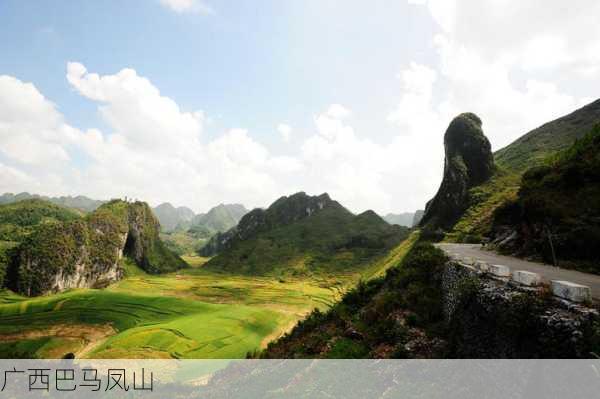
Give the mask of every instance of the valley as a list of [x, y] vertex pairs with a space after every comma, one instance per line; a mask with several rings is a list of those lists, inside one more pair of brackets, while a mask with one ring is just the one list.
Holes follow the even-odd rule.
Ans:
[[63, 357], [66, 353], [96, 358], [243, 358], [247, 352], [259, 349], [266, 337], [278, 335], [285, 328], [315, 307], [325, 308], [339, 296], [336, 283], [319, 280], [282, 283], [274, 279], [250, 279], [242, 277], [216, 275], [195, 270], [173, 275], [153, 276], [141, 274], [127, 278], [105, 289], [75, 289], [63, 293], [29, 299], [5, 291], [0, 298], [0, 356], [7, 358]]
[[[371, 210], [355, 214], [325, 193], [313, 196], [300, 192], [280, 197], [269, 206], [249, 211], [240, 204], [219, 205], [202, 214], [166, 203], [152, 209], [146, 202], [115, 199], [107, 202], [78, 197], [44, 197], [26, 194], [4, 195], [0, 210], [0, 357], [6, 358], [216, 358], [342, 358], [524, 356], [586, 356], [597, 344], [596, 309], [563, 306], [547, 294], [548, 280], [565, 279], [593, 287], [594, 296], [598, 291], [597, 244], [599, 127], [581, 133], [579, 126], [590, 126], [600, 105], [599, 101], [534, 130], [499, 152], [493, 153], [477, 114], [461, 113], [450, 124], [445, 135], [445, 173], [438, 192], [422, 211], [380, 216]], [[542, 285], [534, 290], [500, 287], [485, 276], [459, 276], [456, 284], [447, 282], [456, 266], [440, 248], [542, 274]], [[563, 267], [577, 270], [560, 270], [528, 260], [548, 261], [548, 242]], [[509, 331], [496, 325], [496, 321], [516, 313], [523, 319]], [[545, 322], [549, 312], [572, 322], [566, 331]], [[548, 133], [563, 128], [567, 130], [562, 145], [547, 145]], [[481, 242], [490, 242], [489, 248], [530, 259], [524, 260], [478, 250]], [[571, 344], [551, 348], [547, 342], [559, 342], [572, 335]], [[487, 347], [483, 338], [487, 334], [502, 344]], [[523, 347], [522, 335], [535, 344], [531, 348]], [[448, 300], [456, 301], [452, 315], [448, 314]], [[482, 337], [470, 335], [471, 328], [481, 329]], [[494, 300], [492, 318], [486, 307]]]
[[173, 273], [149, 275], [130, 261], [125, 262], [125, 278], [104, 289], [74, 289], [51, 295], [29, 298], [4, 290], [0, 296], [0, 358], [60, 358], [71, 352], [77, 357], [96, 358], [243, 358], [248, 353], [264, 348], [266, 344], [293, 327], [295, 323], [315, 308], [324, 310], [340, 299], [344, 292], [361, 278], [381, 274], [406, 253], [415, 237], [397, 246], [390, 255], [380, 258], [364, 271], [365, 277], [359, 273], [339, 273], [334, 276], [318, 275], [298, 278], [256, 277], [211, 272], [201, 268], [206, 259], [195, 256], [183, 257], [192, 267]]

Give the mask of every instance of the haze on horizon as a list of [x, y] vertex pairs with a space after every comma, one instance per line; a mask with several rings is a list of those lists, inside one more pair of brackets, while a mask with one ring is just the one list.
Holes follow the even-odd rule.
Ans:
[[421, 210], [438, 188], [443, 168], [443, 134], [452, 117], [464, 111], [476, 112], [483, 121], [483, 128], [495, 151], [543, 123], [570, 112], [598, 97], [597, 84], [600, 74], [600, 2], [583, 0], [576, 8], [561, 0], [495, 0], [479, 1], [433, 0], [384, 1], [222, 2], [214, 0], [139, 0], [49, 4], [6, 0], [0, 6], [0, 193], [25, 191], [46, 195], [83, 195], [99, 199], [128, 196], [155, 204], [166, 202], [203, 212], [217, 203], [242, 203], [248, 207], [265, 207], [278, 197], [300, 191], [315, 195], [325, 192], [355, 213], [370, 209], [382, 213]]

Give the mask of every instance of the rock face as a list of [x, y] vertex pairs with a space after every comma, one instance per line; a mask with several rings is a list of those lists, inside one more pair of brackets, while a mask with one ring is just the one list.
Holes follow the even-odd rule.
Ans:
[[201, 256], [212, 256], [230, 247], [235, 242], [247, 239], [262, 231], [265, 231], [274, 227], [287, 225], [310, 216], [319, 211], [327, 207], [343, 208], [338, 202], [334, 201], [325, 193], [318, 196], [309, 196], [303, 192], [299, 192], [288, 197], [284, 196], [275, 201], [267, 210], [257, 208], [249, 212], [243, 216], [237, 225], [224, 233], [220, 233], [216, 235], [204, 246], [200, 252]]
[[425, 213], [420, 223], [421, 226], [426, 226], [436, 229], [440, 228], [446, 230], [453, 226], [469, 205], [469, 189], [485, 182], [492, 176], [495, 168], [490, 143], [483, 133], [481, 120], [474, 113], [463, 113], [455, 118], [450, 124], [444, 136], [445, 156], [444, 176], [440, 187], [435, 197], [427, 203]]
[[132, 203], [116, 200], [103, 205], [84, 219], [68, 222], [43, 225], [26, 239], [18, 248], [14, 262], [16, 268], [13, 285], [19, 293], [30, 296], [62, 291], [71, 288], [81, 288], [102, 287], [123, 277], [123, 269], [120, 261], [124, 255], [130, 256], [140, 267], [151, 273], [176, 270], [187, 265], [178, 256], [169, 251], [159, 239], [159, 223], [146, 203], [138, 202]]
[[467, 267], [451, 261], [446, 265], [442, 278], [443, 306], [448, 332], [448, 357], [453, 358], [588, 358], [594, 349], [593, 330], [599, 319], [598, 311], [593, 308], [563, 301], [544, 294], [543, 290], [506, 281], [488, 278]]

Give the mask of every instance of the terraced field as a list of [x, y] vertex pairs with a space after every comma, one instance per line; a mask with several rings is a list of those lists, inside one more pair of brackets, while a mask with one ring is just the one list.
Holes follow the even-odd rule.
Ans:
[[319, 276], [310, 278], [284, 280], [268, 277], [252, 277], [213, 273], [203, 270], [201, 266], [205, 258], [186, 258], [193, 267], [184, 271], [157, 276], [147, 274], [130, 262], [125, 262], [126, 278], [104, 289], [78, 289], [44, 297], [26, 298], [8, 291], [0, 292], [0, 358], [59, 358], [70, 352], [78, 357], [99, 358], [240, 358], [250, 351], [258, 349], [290, 328], [301, 318], [315, 307], [325, 309], [341, 296], [346, 289], [362, 278], [378, 275], [387, 268], [397, 263], [414, 240], [409, 239], [367, 269], [365, 274], [339, 274], [334, 277]]

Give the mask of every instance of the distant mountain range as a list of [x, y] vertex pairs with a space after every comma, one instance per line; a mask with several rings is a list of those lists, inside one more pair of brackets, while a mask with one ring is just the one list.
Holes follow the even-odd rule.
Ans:
[[218, 232], [224, 232], [237, 225], [243, 216], [249, 212], [242, 204], [221, 204], [212, 208], [205, 214], [199, 214], [194, 216], [191, 220], [189, 230], [196, 232], [200, 231], [199, 227], [203, 227], [211, 235]]
[[[195, 214], [193, 210], [185, 206], [175, 207], [169, 203], [163, 203], [152, 209], [159, 221], [163, 231], [168, 232], [176, 230], [186, 231], [191, 229], [193, 234], [205, 239], [218, 232], [224, 232], [235, 226], [248, 211], [242, 204], [220, 204], [212, 208], [206, 213]], [[64, 207], [79, 210], [86, 213], [92, 212], [109, 201], [91, 199], [85, 196], [69, 196], [51, 197], [23, 192], [18, 194], [6, 193], [0, 196], [0, 205], [33, 199], [40, 199]]]
[[6, 193], [0, 196], [0, 204], [7, 204], [30, 199], [41, 199], [52, 203], [61, 206], [80, 210], [86, 212], [92, 212], [107, 201], [95, 200], [81, 195], [73, 197], [69, 196], [51, 197], [23, 192], [18, 194]]
[[390, 224], [394, 224], [407, 227], [413, 227], [419, 223], [424, 211], [422, 210], [418, 210], [415, 212], [406, 212], [398, 214], [390, 213], [386, 214], [383, 219]]
[[220, 204], [212, 208], [206, 213], [195, 214], [192, 210], [186, 207], [180, 207], [176, 208], [169, 203], [163, 203], [153, 209], [161, 224], [163, 232], [187, 232], [195, 238], [204, 239], [209, 238], [215, 234], [220, 232], [224, 232], [235, 226], [239, 221], [248, 211], [242, 204]]
[[164, 232], [173, 230], [182, 223], [189, 222], [194, 218], [195, 214], [190, 208], [183, 206], [175, 208], [171, 203], [163, 203], [152, 209], [153, 210], [159, 221]]

